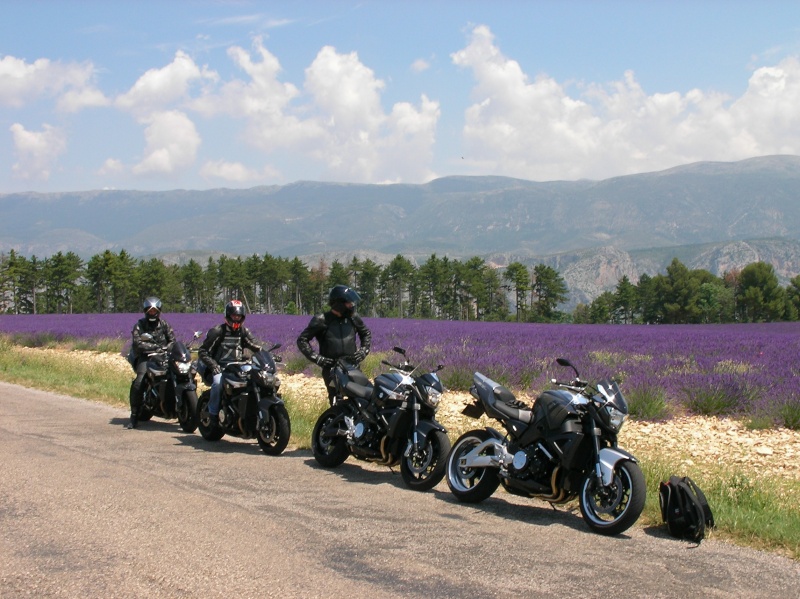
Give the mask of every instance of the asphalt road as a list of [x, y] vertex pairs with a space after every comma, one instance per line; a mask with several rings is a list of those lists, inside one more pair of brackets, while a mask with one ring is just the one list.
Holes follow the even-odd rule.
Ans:
[[320, 469], [309, 452], [289, 449], [280, 457], [264, 456], [255, 442], [229, 438], [210, 444], [196, 434], [184, 434], [175, 423], [155, 419], [134, 431], [124, 430], [127, 413], [105, 405], [0, 383], [0, 597], [145, 597], [149, 598], [278, 597], [515, 597], [794, 597], [800, 587], [800, 563], [708, 539], [699, 546], [669, 538], [660, 527], [635, 527], [620, 537], [606, 538], [590, 532], [577, 512], [555, 511], [546, 503], [499, 493], [477, 507], [456, 503], [444, 482], [428, 494], [406, 490], [398, 473], [351, 460], [336, 470]]

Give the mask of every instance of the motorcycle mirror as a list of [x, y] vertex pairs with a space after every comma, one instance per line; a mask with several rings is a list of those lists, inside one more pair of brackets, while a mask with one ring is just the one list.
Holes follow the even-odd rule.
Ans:
[[395, 346], [394, 348], [393, 346], [393, 351], [400, 354], [405, 356], [406, 355], [406, 351], [401, 347]]
[[559, 357], [555, 361], [561, 366], [568, 367], [572, 369], [575, 373], [576, 377], [580, 377], [577, 369], [576, 368], [568, 359]]
[[436, 369], [435, 372], [437, 372], [443, 369], [444, 367], [444, 365], [443, 364], [439, 364]]

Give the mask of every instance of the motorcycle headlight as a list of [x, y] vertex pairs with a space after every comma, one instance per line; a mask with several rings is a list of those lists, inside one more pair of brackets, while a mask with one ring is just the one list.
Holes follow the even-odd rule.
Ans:
[[192, 366], [191, 362], [183, 362], [177, 361], [174, 363], [177, 371], [181, 374], [188, 374]]
[[436, 408], [441, 399], [442, 393], [438, 390], [433, 387], [427, 386], [425, 388], [425, 403], [432, 408]]
[[618, 432], [621, 428], [627, 416], [625, 413], [617, 409], [611, 405], [606, 405], [604, 408], [608, 417], [609, 424], [614, 430]]
[[279, 385], [277, 377], [272, 373], [263, 370], [259, 372], [259, 381], [263, 387], [270, 388], [275, 387], [277, 382]]

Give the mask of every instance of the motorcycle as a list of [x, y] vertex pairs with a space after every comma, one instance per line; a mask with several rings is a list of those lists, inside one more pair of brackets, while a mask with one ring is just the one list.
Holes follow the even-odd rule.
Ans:
[[[209, 441], [218, 441], [226, 434], [245, 439], [256, 437], [261, 450], [268, 455], [280, 455], [288, 444], [291, 432], [290, 419], [283, 400], [279, 393], [280, 381], [276, 375], [278, 363], [282, 358], [272, 353], [282, 345], [277, 343], [269, 349], [263, 349], [255, 353], [250, 361], [229, 362], [222, 370], [221, 404], [218, 419], [212, 419], [208, 411], [208, 404], [210, 400], [210, 389], [203, 392], [199, 401], [199, 429], [203, 438]], [[210, 373], [201, 366], [206, 384], [211, 384]]]
[[333, 368], [333, 381], [336, 386], [336, 396], [332, 406], [319, 417], [312, 432], [312, 451], [317, 462], [324, 467], [332, 468], [340, 465], [351, 455], [357, 459], [392, 467], [399, 463], [403, 481], [411, 490], [428, 491], [441, 481], [445, 473], [445, 460], [450, 448], [450, 442], [444, 427], [434, 419], [444, 387], [436, 372], [444, 368], [440, 364], [434, 371], [414, 375], [417, 368], [409, 363], [404, 348], [395, 347], [394, 351], [403, 356], [403, 363], [395, 364], [383, 359], [382, 364], [390, 367], [391, 371], [377, 376], [373, 384], [348, 358], [339, 358]]
[[466, 406], [462, 413], [476, 419], [484, 413], [500, 422], [506, 430], [505, 435], [490, 427], [466, 432], [455, 442], [447, 458], [447, 483], [452, 493], [462, 502], [477, 503], [490, 497], [501, 483], [508, 493], [541, 499], [554, 505], [563, 504], [578, 496], [582, 518], [594, 532], [606, 535], [616, 535], [628, 529], [640, 516], [645, 504], [646, 490], [644, 476], [635, 457], [617, 446], [617, 436], [628, 414], [627, 403], [616, 382], [606, 378], [593, 385], [581, 380], [577, 369], [567, 359], [557, 358], [557, 364], [574, 370], [575, 378], [568, 382], [550, 381], [559, 388], [545, 391], [535, 400], [532, 409], [516, 399], [511, 391], [476, 371], [470, 392], [477, 401]]
[[[171, 346], [147, 354], [147, 371], [143, 381], [143, 399], [138, 419], [142, 421], [148, 421], [154, 416], [170, 419], [177, 418], [183, 431], [189, 433], [194, 432], [198, 426], [197, 406], [198, 402], [195, 377], [196, 371], [188, 344], [176, 340]], [[152, 340], [152, 336], [147, 333], [141, 336], [145, 340]], [[191, 341], [197, 340], [201, 333], [196, 331]]]

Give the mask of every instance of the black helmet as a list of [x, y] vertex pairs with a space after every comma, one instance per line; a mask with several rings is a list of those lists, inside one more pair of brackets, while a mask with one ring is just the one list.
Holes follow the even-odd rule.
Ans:
[[329, 303], [332, 307], [337, 303], [346, 303], [351, 302], [354, 304], [358, 303], [361, 299], [358, 293], [350, 287], [343, 285], [336, 285], [329, 291]]
[[245, 310], [241, 300], [232, 300], [227, 303], [225, 310], [225, 320], [232, 330], [237, 331], [245, 319]]
[[[361, 299], [358, 293], [350, 287], [343, 285], [336, 285], [329, 291], [329, 303], [332, 309], [344, 317], [352, 316], [355, 311], [355, 304]], [[347, 305], [349, 302], [350, 306]]]
[[159, 320], [162, 307], [162, 301], [156, 297], [149, 297], [143, 301], [143, 311], [148, 321], [155, 322]]

